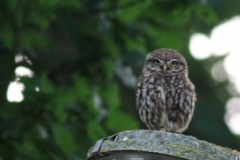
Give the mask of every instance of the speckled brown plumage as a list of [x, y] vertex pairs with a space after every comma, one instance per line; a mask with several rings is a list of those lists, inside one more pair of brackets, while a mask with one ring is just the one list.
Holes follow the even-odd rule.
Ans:
[[176, 51], [172, 49], [163, 48], [155, 50], [147, 55], [144, 67], [141, 75], [139, 79], [136, 94], [136, 105], [138, 109], [141, 120], [146, 124], [149, 129], [180, 133], [187, 129], [194, 112], [196, 97], [195, 90], [194, 86], [188, 77], [188, 70], [186, 62], [184, 58], [181, 54]]

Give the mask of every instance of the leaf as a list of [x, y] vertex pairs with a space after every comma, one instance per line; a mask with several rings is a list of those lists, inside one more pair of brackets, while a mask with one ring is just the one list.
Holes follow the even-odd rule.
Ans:
[[62, 150], [67, 154], [73, 154], [76, 148], [74, 141], [74, 139], [71, 133], [61, 126], [57, 125], [55, 128], [57, 133], [57, 142]]
[[8, 8], [9, 8], [10, 11], [14, 11], [17, 7], [18, 2], [17, 4], [18, 0], [8, 0], [4, 2], [6, 3]]
[[144, 13], [144, 9], [145, 10], [150, 6], [151, 2], [150, 0], [146, 1], [132, 1], [131, 3], [131, 1], [127, 3], [122, 3], [124, 4], [120, 5], [119, 16], [118, 14], [119, 19], [123, 22], [130, 22], [135, 20], [133, 19], [135, 19], [143, 13]]
[[40, 6], [43, 10], [43, 8], [50, 9], [54, 8], [57, 4], [58, 6], [59, 1], [55, 0], [38, 0], [38, 6]]
[[193, 6], [193, 8], [195, 11], [198, 17], [198, 18], [202, 20], [208, 24], [212, 24], [217, 22], [218, 20], [218, 16], [216, 12], [216, 11], [213, 10], [213, 8], [207, 5], [196, 5], [198, 6]]
[[166, 30], [162, 30], [158, 32], [158, 36], [155, 37], [156, 41], [157, 42], [158, 42], [160, 46], [163, 46], [167, 48], [172, 48], [176, 50], [180, 50], [182, 45], [183, 37], [179, 34], [181, 33]]
[[49, 23], [48, 16], [46, 16], [42, 14], [38, 11], [32, 10], [28, 16], [28, 20], [29, 22], [34, 24], [42, 28], [43, 29], [47, 29], [49, 27]]
[[[59, 106], [55, 109], [54, 109], [53, 113], [54, 115], [58, 120], [58, 121], [62, 122], [62, 123], [66, 121], [68, 115], [67, 114], [64, 110], [63, 106], [61, 106], [63, 105]], [[53, 108], [53, 106], [48, 106], [51, 107]]]
[[57, 88], [55, 99], [56, 104], [60, 106], [62, 105], [66, 105], [70, 106], [75, 104], [80, 98], [76, 91], [74, 90], [76, 89], [61, 87], [63, 88]]
[[105, 46], [103, 46], [106, 50], [111, 56], [111, 57], [116, 58], [118, 57], [119, 52], [119, 48], [116, 42], [115, 43], [113, 38], [108, 36], [107, 36], [102, 37], [104, 38], [103, 45]]
[[139, 126], [135, 119], [134, 119], [130, 116], [118, 110], [111, 110], [113, 111], [109, 111], [109, 112], [106, 124], [107, 124], [108, 128], [118, 131], [131, 130], [140, 128], [139, 127]]
[[119, 92], [115, 84], [111, 83], [106, 87], [108, 88], [106, 88], [101, 91], [101, 96], [104, 97], [102, 98], [106, 100], [109, 106], [109, 108], [113, 109], [117, 109], [120, 105], [120, 99]]
[[13, 30], [11, 26], [7, 24], [1, 24], [0, 29], [0, 36], [2, 43], [3, 41], [4, 47], [5, 45], [8, 49], [12, 49], [13, 46], [14, 36]]
[[91, 94], [91, 89], [89, 85], [88, 79], [87, 78], [83, 76], [73, 75], [74, 81], [75, 82], [74, 87], [76, 92], [75, 94], [79, 96], [80, 99], [84, 99], [88, 97], [91, 97], [92, 93]]
[[107, 136], [107, 134], [101, 126], [101, 125], [94, 121], [89, 121], [87, 125], [87, 129], [88, 135], [93, 142], [94, 142], [102, 138], [106, 138]]
[[81, 4], [80, 1], [76, 0], [59, 0], [59, 7], [67, 8], [76, 9], [80, 9], [81, 8]]
[[102, 65], [106, 73], [106, 77], [109, 78], [111, 78], [112, 74], [113, 76], [114, 70], [114, 61], [113, 61], [109, 59], [105, 58], [106, 59], [102, 59], [101, 62], [101, 67]]
[[169, 23], [174, 23], [172, 24], [179, 26], [177, 27], [188, 24], [190, 20], [192, 13], [192, 11], [190, 7], [180, 7], [175, 9], [171, 12], [171, 13], [169, 17], [169, 21], [170, 19]]
[[131, 50], [139, 50], [143, 49], [144, 51], [145, 47], [144, 49], [144, 45], [143, 41], [140, 40], [142, 39], [139, 39], [136, 37], [131, 36], [127, 34], [124, 34], [123, 32], [122, 36], [124, 39], [126, 43], [128, 48]]
[[168, 29], [166, 29], [151, 25], [147, 25], [147, 32], [154, 40], [152, 42], [156, 48], [160, 46], [164, 46], [164, 48], [172, 48], [176, 50], [180, 50], [183, 45], [182, 43], [183, 41], [183, 37], [181, 36], [181, 32], [176, 31], [172, 31]]
[[40, 88], [41, 92], [45, 93], [46, 94], [55, 94], [56, 92], [56, 86], [48, 79], [47, 74], [45, 71], [41, 76], [40, 79], [41, 86]]
[[26, 30], [28, 31], [23, 32], [22, 36], [22, 40], [25, 45], [38, 48], [46, 48], [48, 46], [49, 42], [49, 40], [47, 36], [43, 33], [41, 33], [36, 31], [30, 30]]

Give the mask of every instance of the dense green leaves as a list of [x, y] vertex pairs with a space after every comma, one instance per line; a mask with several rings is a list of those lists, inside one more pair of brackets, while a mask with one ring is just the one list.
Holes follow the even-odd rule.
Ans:
[[[191, 58], [188, 49], [188, 43], [191, 33], [196, 31], [207, 32], [216, 24], [234, 15], [232, 11], [227, 14], [218, 8], [221, 4], [216, 5], [214, 1], [204, 4], [200, 1], [176, 0], [119, 0], [115, 1], [107, 0], [96, 1], [92, 0], [1, 0], [0, 4], [0, 71], [2, 75], [0, 79], [1, 89], [0, 98], [1, 102], [0, 111], [0, 159], [15, 159], [19, 160], [34, 159], [85, 159], [87, 151], [98, 139], [104, 138], [121, 131], [147, 128], [141, 123], [135, 104], [135, 93], [136, 81], [141, 71], [146, 54], [155, 49], [163, 47], [175, 49], [182, 53], [188, 61], [190, 76], [196, 87], [198, 95], [198, 100], [194, 118], [186, 134], [190, 134], [217, 144], [239, 149], [239, 144], [228, 130], [223, 120], [225, 102], [230, 96], [225, 88], [227, 82], [216, 86], [205, 66], [210, 65], [208, 61], [200, 62]], [[24, 100], [18, 103], [6, 101], [6, 92], [10, 81], [18, 81], [24, 85]], [[13, 71], [19, 66], [24, 66], [35, 72], [33, 77], [24, 76], [16, 77]], [[219, 100], [216, 93], [221, 89], [225, 93], [223, 99]], [[240, 10], [236, 4], [234, 11]], [[14, 62], [17, 54], [18, 56], [17, 63]]]
[[120, 21], [125, 22], [131, 22], [137, 19], [143, 13], [147, 11], [151, 4], [152, 0], [140, 1], [128, 1], [124, 0], [119, 2], [119, 10], [118, 17]]
[[8, 48], [12, 48], [14, 39], [14, 35], [12, 26], [11, 26], [8, 24], [4, 24], [2, 25], [1, 26], [0, 32], [1, 36], [1, 37], [4, 41], [2, 42], [4, 46]]

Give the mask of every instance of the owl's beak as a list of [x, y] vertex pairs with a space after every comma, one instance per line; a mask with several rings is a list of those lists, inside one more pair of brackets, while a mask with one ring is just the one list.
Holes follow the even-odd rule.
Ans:
[[166, 72], [167, 68], [167, 67], [166, 63], [163, 68], [163, 71]]

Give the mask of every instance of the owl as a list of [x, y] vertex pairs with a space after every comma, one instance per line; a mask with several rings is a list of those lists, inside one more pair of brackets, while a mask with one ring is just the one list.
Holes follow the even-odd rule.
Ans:
[[194, 86], [188, 77], [188, 69], [186, 61], [182, 55], [175, 50], [171, 49], [164, 48], [155, 50], [147, 55], [146, 58], [145, 64], [143, 68], [142, 73], [138, 81], [136, 93], [136, 106], [139, 112], [140, 117], [142, 121], [146, 124], [149, 129], [153, 130], [157, 130], [169, 132], [180, 133], [186, 130], [189, 124], [194, 112], [196, 97], [195, 88]]

